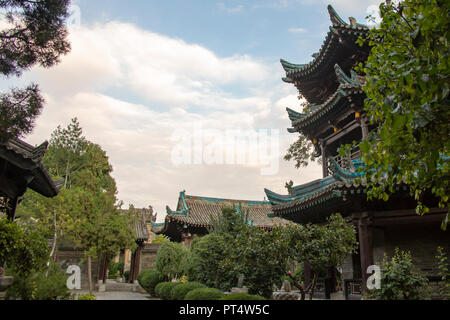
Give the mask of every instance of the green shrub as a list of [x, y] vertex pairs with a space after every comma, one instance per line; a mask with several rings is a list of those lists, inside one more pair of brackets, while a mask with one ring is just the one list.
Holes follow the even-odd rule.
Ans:
[[158, 296], [163, 300], [171, 300], [172, 298], [172, 289], [177, 286], [182, 284], [178, 282], [161, 282], [163, 283], [159, 283], [155, 288], [155, 291]]
[[141, 287], [145, 290], [150, 294], [154, 294], [156, 285], [163, 281], [163, 277], [158, 271], [154, 270], [145, 270], [140, 273], [139, 274], [137, 279]]
[[380, 289], [375, 289], [371, 291], [367, 297], [382, 300], [419, 300], [429, 298], [430, 294], [430, 289], [428, 279], [419, 273], [414, 266], [410, 252], [400, 251], [397, 247], [394, 256], [389, 259], [385, 254], [385, 256], [381, 268], [381, 285]]
[[162, 282], [158, 284], [155, 287], [154, 291], [156, 295], [160, 297], [161, 295], [161, 289], [166, 285], [164, 284], [168, 282]]
[[122, 277], [124, 273], [124, 263], [123, 261], [119, 261], [117, 264], [117, 268], [119, 273], [119, 276]]
[[220, 300], [265, 300], [267, 299], [263, 297], [258, 295], [254, 295], [242, 293], [232, 293], [234, 294], [227, 295], [219, 299]]
[[51, 264], [48, 268], [40, 272], [38, 272], [27, 277], [16, 277], [14, 283], [8, 290], [6, 295], [7, 299], [38, 300], [59, 300], [68, 299], [70, 295], [70, 292], [67, 287], [66, 283], [68, 276], [61, 269], [59, 265], [55, 264]]
[[198, 282], [188, 282], [184, 283], [180, 284], [182, 285], [177, 286], [172, 289], [172, 294], [173, 300], [184, 300], [186, 294], [195, 289], [202, 288], [206, 288], [206, 286]]
[[50, 264], [49, 268], [46, 271], [39, 273], [36, 279], [36, 290], [34, 295], [34, 299], [39, 300], [55, 300], [66, 299], [70, 296], [70, 292], [68, 289], [66, 284], [68, 276], [62, 271], [59, 265], [55, 264]]
[[130, 271], [128, 270], [126, 271], [125, 271], [123, 275], [124, 277], [126, 282], [128, 282], [130, 278]]
[[120, 276], [123, 276], [124, 270], [124, 263], [121, 261], [117, 263], [113, 261], [112, 261], [108, 264], [108, 268], [109, 274], [108, 278], [113, 279], [114, 279]]
[[96, 300], [96, 297], [94, 295], [90, 294], [83, 294], [79, 296], [78, 299], [79, 300]]
[[185, 300], [217, 300], [223, 297], [224, 293], [218, 289], [212, 288], [199, 288], [193, 290], [186, 294], [184, 301]]

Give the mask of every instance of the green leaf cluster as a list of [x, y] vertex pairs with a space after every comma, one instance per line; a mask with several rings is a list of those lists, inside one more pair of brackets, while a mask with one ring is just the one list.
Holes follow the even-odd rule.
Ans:
[[170, 280], [181, 277], [184, 273], [183, 268], [183, 264], [182, 262], [184, 258], [188, 253], [188, 249], [178, 243], [170, 242], [164, 242], [159, 249], [157, 254], [156, 263], [156, 268], [158, 272], [160, 272], [163, 277]]
[[[440, 208], [448, 208], [449, 188], [450, 177], [449, 172], [450, 141], [449, 128], [450, 119], [449, 96], [450, 89], [449, 72], [450, 61], [449, 57], [450, 1], [432, 0], [404, 0], [396, 4], [383, 2], [380, 6], [382, 22], [377, 28], [371, 29], [367, 38], [358, 40], [358, 44], [368, 43], [372, 49], [365, 65], [361, 63], [356, 71], [365, 75], [366, 83], [363, 89], [367, 97], [364, 108], [371, 123], [378, 126], [360, 146], [367, 169], [369, 188], [368, 197], [387, 200], [398, 184], [404, 183], [409, 186], [411, 194], [418, 202], [417, 212], [424, 215], [428, 210], [422, 202], [429, 191], [440, 200]], [[448, 220], [448, 215], [442, 226], [445, 228]]]

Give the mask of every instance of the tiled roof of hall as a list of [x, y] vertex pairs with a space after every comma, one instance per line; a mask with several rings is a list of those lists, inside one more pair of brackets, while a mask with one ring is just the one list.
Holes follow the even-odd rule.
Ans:
[[216, 198], [186, 195], [184, 190], [180, 194], [176, 211], [171, 210], [167, 205], [167, 216], [164, 224], [154, 224], [152, 229], [157, 233], [163, 231], [164, 225], [172, 221], [194, 227], [211, 227], [211, 218], [216, 218], [222, 214], [222, 208], [227, 206], [235, 209], [240, 214], [244, 214], [248, 213], [249, 224], [256, 227], [270, 229], [277, 225], [284, 225], [292, 223], [284, 219], [276, 217], [272, 217], [271, 203], [267, 201], [233, 200], [231, 199]]
[[334, 54], [336, 47], [340, 45], [339, 37], [348, 35], [357, 36], [361, 36], [367, 33], [369, 29], [369, 27], [365, 25], [357, 23], [355, 19], [351, 17], [349, 18], [350, 24], [345, 22], [337, 13], [331, 5], [328, 5], [328, 10], [332, 24], [323, 44], [318, 52], [313, 55], [314, 59], [310, 62], [306, 64], [295, 64], [282, 59], [280, 61], [286, 73], [286, 77], [282, 79], [288, 83], [293, 83], [294, 79], [300, 79], [306, 77], [311, 77], [319, 68], [323, 64]]
[[42, 195], [48, 197], [53, 197], [57, 195], [64, 184], [64, 179], [57, 180], [53, 180], [41, 161], [45, 155], [48, 145], [47, 140], [40, 145], [35, 147], [20, 139], [10, 139], [5, 142], [0, 143], [0, 158], [2, 158], [21, 170], [24, 170], [30, 172], [32, 179], [28, 186], [28, 187]]
[[334, 67], [334, 71], [338, 80], [339, 84], [338, 88], [335, 93], [330, 96], [324, 103], [318, 105], [314, 104], [309, 104], [308, 107], [311, 111], [310, 113], [306, 114], [295, 111], [289, 108], [286, 108], [290, 120], [291, 120], [293, 128], [289, 128], [288, 131], [292, 133], [302, 129], [303, 128], [315, 124], [317, 120], [319, 120], [325, 116], [333, 109], [338, 106], [343, 98], [352, 95], [363, 95], [362, 86], [364, 83], [364, 78], [359, 76], [352, 70], [350, 71], [351, 77], [347, 76], [340, 66], [337, 63]]
[[[309, 208], [328, 201], [335, 198], [341, 198], [344, 194], [346, 189], [355, 189], [366, 186], [365, 174], [356, 170], [343, 169], [336, 161], [330, 159], [331, 168], [333, 175], [294, 187], [290, 195], [281, 195], [265, 189], [266, 194], [273, 207], [275, 215], [277, 211], [291, 209], [289, 208], [304, 209]], [[356, 169], [364, 165], [361, 160], [352, 160]]]

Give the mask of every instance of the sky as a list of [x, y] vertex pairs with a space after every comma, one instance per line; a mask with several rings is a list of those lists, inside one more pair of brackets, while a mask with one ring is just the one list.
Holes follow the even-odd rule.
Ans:
[[[158, 214], [158, 222], [165, 220], [166, 204], [175, 210], [179, 192], [185, 190], [187, 194], [212, 197], [251, 200], [265, 200], [264, 187], [279, 193], [286, 193], [285, 183], [291, 180], [297, 185], [321, 178], [321, 168], [316, 164], [300, 169], [282, 159], [288, 148], [298, 137], [285, 131], [290, 126], [285, 107], [301, 111], [296, 88], [281, 81], [283, 70], [279, 62], [280, 58], [296, 63], [308, 63], [313, 59], [311, 55], [319, 51], [331, 24], [326, 6], [330, 3], [345, 21], [350, 15], [363, 24], [368, 13], [380, 0], [264, 0], [254, 1], [170, 0], [166, 1], [152, 0], [73, 0], [72, 15], [68, 21], [72, 51], [61, 59], [61, 63], [50, 69], [36, 67], [17, 78], [0, 78], [0, 90], [5, 91], [14, 86], [22, 87], [32, 82], [38, 83], [47, 102], [33, 132], [23, 139], [33, 145], [48, 139], [58, 125], [67, 126], [72, 118], [77, 117], [88, 140], [100, 144], [108, 155], [118, 187], [118, 197], [126, 206], [145, 207], [152, 206]], [[220, 161], [221, 155], [233, 148], [224, 137], [230, 132], [254, 132], [268, 138], [266, 158], [259, 152], [263, 139], [251, 140], [240, 149], [247, 157], [242, 161]], [[202, 158], [196, 160], [196, 133], [201, 133]], [[184, 160], [176, 161], [183, 154]]]

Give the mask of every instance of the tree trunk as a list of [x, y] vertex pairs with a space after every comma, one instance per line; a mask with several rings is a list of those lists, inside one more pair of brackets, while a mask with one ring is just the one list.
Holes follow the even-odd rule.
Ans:
[[49, 262], [48, 260], [47, 266], [51, 265], [50, 264], [50, 261], [52, 258], [54, 254], [56, 249], [57, 237], [57, 227], [56, 218], [56, 214], [54, 211], [54, 238], [52, 246], [52, 249], [49, 256]]
[[92, 284], [91, 265], [91, 258], [89, 255], [87, 260], [88, 266], [88, 274], [89, 290], [90, 294], [92, 294], [93, 288]]
[[69, 160], [66, 165], [66, 174], [65, 179], [64, 188], [67, 189], [67, 184], [69, 176], [69, 170], [70, 160]]
[[314, 291], [315, 293], [315, 288], [317, 280], [317, 275], [318, 274], [314, 273], [313, 280], [311, 285], [311, 289], [309, 299], [311, 300], [313, 299]]

